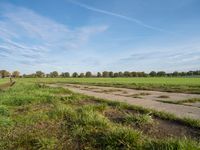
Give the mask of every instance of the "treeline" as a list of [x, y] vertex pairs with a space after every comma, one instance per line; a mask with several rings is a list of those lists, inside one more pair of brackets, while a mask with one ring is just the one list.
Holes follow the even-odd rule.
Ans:
[[153, 71], [149, 72], [151, 73], [139, 72], [132, 72], [128, 71], [122, 72], [115, 72], [109, 71], [99, 72], [96, 74], [91, 74], [93, 73], [89, 71], [85, 73], [79, 73], [75, 72], [71, 74], [68, 72], [64, 72], [60, 74], [56, 71], [51, 72], [47, 74], [41, 71], [36, 71], [35, 73], [29, 74], [25, 74], [21, 75], [19, 71], [15, 71], [11, 73], [5, 70], [0, 70], [0, 76], [1, 78], [10, 77], [15, 77], [34, 78], [45, 78], [43, 77], [50, 78], [54, 78], [59, 77], [66, 78], [73, 77], [82, 78], [87, 77], [85, 78], [94, 77], [103, 77], [107, 78], [122, 77], [177, 77], [196, 76], [200, 76], [200, 70], [194, 71], [182, 72], [178, 72], [176, 71], [172, 73], [167, 73], [163, 71], [157, 71], [159, 72]]
[[20, 72], [18, 71], [8, 72], [10, 71], [4, 70], [0, 70], [0, 78], [11, 77], [20, 77]]

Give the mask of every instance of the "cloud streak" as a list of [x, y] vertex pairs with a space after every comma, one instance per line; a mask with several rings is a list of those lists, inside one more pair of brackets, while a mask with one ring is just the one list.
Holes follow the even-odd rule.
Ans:
[[[93, 35], [103, 32], [107, 30], [108, 26], [104, 25], [94, 26], [83, 26], [72, 29], [63, 24], [57, 22], [49, 18], [43, 16], [29, 9], [8, 4], [0, 5], [0, 18], [1, 16], [0, 25], [0, 59], [7, 59], [8, 63], [10, 61], [21, 64], [26, 65], [38, 65], [46, 63], [46, 64], [55, 62], [54, 59], [49, 57], [52, 53], [58, 54], [64, 51], [76, 51], [90, 40]], [[1, 62], [0, 67], [4, 67]]]
[[171, 72], [177, 70], [181, 71], [180, 70], [184, 71], [185, 70], [195, 69], [199, 68], [200, 58], [200, 54], [199, 45], [195, 46], [195, 44], [191, 45], [193, 46], [188, 46], [188, 45], [175, 48], [172, 47], [167, 49], [166, 48], [162, 48], [161, 47], [159, 51], [154, 50], [143, 52], [139, 50], [136, 52], [126, 57], [120, 58], [110, 63], [110, 68], [119, 71], [118, 68], [123, 68], [125, 72], [125, 70], [131, 70], [129, 69], [140, 71], [151, 71], [153, 70], [160, 71], [162, 70]]
[[72, 2], [70, 3], [74, 4], [82, 8], [92, 11], [107, 15], [115, 17], [131, 22], [135, 23], [143, 27], [154, 30], [163, 32], [167, 32], [166, 30], [153, 26], [147, 24], [138, 19], [130, 17], [116, 13], [109, 11], [108, 11], [101, 9], [93, 7], [89, 5], [87, 5], [83, 3], [75, 1], [69, 0], [67, 1]]

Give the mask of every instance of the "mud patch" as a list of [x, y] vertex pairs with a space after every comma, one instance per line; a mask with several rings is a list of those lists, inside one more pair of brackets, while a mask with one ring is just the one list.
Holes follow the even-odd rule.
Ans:
[[186, 105], [196, 107], [200, 108], [200, 102], [195, 102], [193, 103], [183, 103], [183, 105]]
[[88, 90], [95, 90], [99, 88], [85, 86], [86, 87], [84, 87], [81, 89]]
[[157, 98], [170, 98], [170, 96], [164, 95], [160, 95], [162, 96], [158, 96]]
[[80, 105], [90, 105], [93, 104], [91, 105], [101, 104], [101, 103], [95, 100], [92, 100], [88, 99], [86, 100], [82, 100], [78, 102]]
[[164, 120], [162, 120], [157, 118], [155, 119], [154, 119], [156, 123], [150, 128], [147, 126], [145, 130], [143, 132], [148, 135], [155, 138], [175, 137], [181, 138], [185, 136], [185, 137], [190, 138], [197, 139], [195, 140], [200, 140], [200, 130], [198, 129], [188, 127], [174, 121]]
[[105, 111], [104, 112], [105, 117], [106, 117], [113, 122], [123, 124], [138, 130], [142, 132], [144, 134], [156, 139], [165, 138], [175, 137], [180, 138], [184, 137], [191, 138], [196, 140], [200, 140], [200, 129], [193, 128], [186, 126], [174, 121], [165, 120], [159, 119], [161, 118], [152, 117], [153, 121], [153, 123], [137, 123], [133, 121], [127, 124], [126, 119], [126, 115], [129, 114], [136, 116], [140, 115], [142, 114], [137, 111], [131, 110], [123, 110], [123, 111], [116, 109], [109, 109]]
[[143, 96], [147, 96], [152, 94], [148, 93], [145, 93], [144, 92], [135, 94], [127, 95], [127, 97], [138, 98], [143, 98]]
[[121, 92], [123, 90], [117, 89], [107, 89], [101, 90], [103, 89], [99, 90], [101, 89], [95, 91], [93, 92], [102, 93], [106, 93], [107, 94], [115, 92]]
[[104, 116], [108, 118], [110, 120], [117, 123], [123, 123], [124, 121], [124, 113], [116, 109], [109, 109], [103, 112]]

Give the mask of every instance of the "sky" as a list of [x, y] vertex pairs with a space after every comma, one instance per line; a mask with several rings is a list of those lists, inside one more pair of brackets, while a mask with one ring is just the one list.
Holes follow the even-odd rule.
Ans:
[[200, 0], [116, 0], [0, 0], [0, 70], [5, 69], [11, 71], [18, 70], [22, 73], [30, 73], [41, 70], [47, 73], [56, 70], [60, 72], [83, 72], [90, 71], [95, 72], [107, 70], [108, 71], [142, 71], [149, 72], [153, 70], [158, 71], [162, 70], [167, 72], [196, 70], [200, 69]]

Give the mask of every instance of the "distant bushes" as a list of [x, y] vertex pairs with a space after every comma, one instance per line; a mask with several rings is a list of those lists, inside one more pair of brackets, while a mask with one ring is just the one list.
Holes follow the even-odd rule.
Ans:
[[181, 72], [177, 72], [177, 71], [170, 73], [166, 73], [165, 71], [161, 71], [155, 72], [157, 71], [152, 71], [148, 73], [142, 72], [128, 71], [120, 72], [116, 72], [108, 71], [98, 72], [94, 74], [92, 72], [88, 71], [85, 73], [81, 73], [75, 72], [71, 74], [68, 72], [63, 72], [60, 74], [56, 71], [51, 72], [47, 74], [41, 71], [37, 71], [34, 73], [30, 74], [26, 74], [20, 75], [20, 73], [19, 71], [15, 71], [12, 73], [7, 72], [9, 71], [4, 70], [0, 70], [0, 79], [1, 77], [3, 78], [11, 76], [14, 77], [36, 78], [41, 78], [45, 77], [50, 78], [55, 78], [59, 77], [63, 78], [67, 78], [71, 77], [76, 78], [84, 78], [84, 77], [88, 78], [93, 77], [103, 78], [107, 78], [126, 77], [193, 77], [195, 76], [200, 77], [200, 70], [195, 71]]

